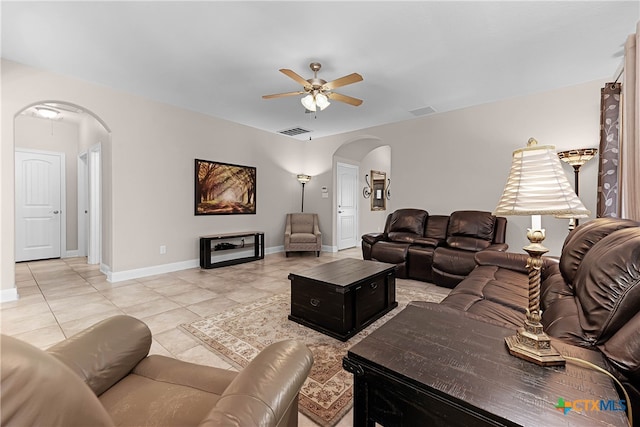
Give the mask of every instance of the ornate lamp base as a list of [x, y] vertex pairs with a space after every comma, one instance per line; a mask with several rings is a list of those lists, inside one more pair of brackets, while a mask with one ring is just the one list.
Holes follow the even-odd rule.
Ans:
[[517, 357], [537, 364], [541, 366], [565, 366], [565, 360], [560, 353], [551, 346], [549, 337], [542, 331], [538, 334], [528, 331], [523, 327], [518, 330], [516, 334], [505, 338], [505, 341], [509, 350], [510, 354]]
[[527, 236], [531, 244], [523, 248], [529, 255], [527, 266], [529, 270], [529, 305], [523, 327], [518, 329], [516, 335], [505, 338], [510, 354], [542, 366], [565, 366], [565, 359], [551, 345], [549, 337], [543, 331], [543, 327], [541, 323], [541, 315], [539, 307], [540, 299], [540, 274], [543, 262], [541, 256], [549, 250], [541, 244], [545, 236], [544, 230], [535, 230], [529, 229]]

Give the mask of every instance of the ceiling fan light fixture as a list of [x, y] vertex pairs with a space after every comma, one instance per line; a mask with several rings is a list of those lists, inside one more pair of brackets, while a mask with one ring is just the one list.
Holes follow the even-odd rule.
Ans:
[[321, 93], [317, 93], [315, 97], [315, 101], [316, 105], [321, 109], [319, 110], [323, 110], [330, 105], [330, 101], [329, 103], [328, 98], [325, 94]]
[[60, 113], [60, 112], [54, 109], [45, 107], [37, 107], [35, 108], [36, 114], [40, 117], [49, 119], [53, 119], [57, 117]]
[[308, 110], [311, 111], [316, 111], [316, 103], [312, 94], [309, 94], [304, 97], [301, 100], [302, 105]]

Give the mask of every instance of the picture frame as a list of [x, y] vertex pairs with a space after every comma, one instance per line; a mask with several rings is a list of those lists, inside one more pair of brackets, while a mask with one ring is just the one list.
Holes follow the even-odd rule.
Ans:
[[199, 159], [195, 159], [194, 176], [195, 187], [194, 202], [194, 212], [195, 216], [202, 215], [256, 214], [256, 197], [257, 171], [255, 167]]

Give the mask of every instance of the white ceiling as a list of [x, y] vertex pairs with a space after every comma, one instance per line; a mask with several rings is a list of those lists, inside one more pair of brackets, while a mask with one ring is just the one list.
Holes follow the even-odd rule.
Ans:
[[[315, 138], [415, 118], [413, 111], [431, 107], [438, 113], [603, 78], [613, 78], [622, 60], [624, 42], [640, 18], [640, 1], [474, 1], [282, 2], [212, 1], [190, 2], [147, 1], [77, 2], [14, 2], [2, 0], [2, 58], [90, 81], [145, 97], [272, 132], [299, 126], [313, 132], [296, 138]], [[329, 81], [353, 72], [362, 74], [364, 81], [337, 89], [341, 93], [365, 100], [359, 108], [337, 102], [317, 114], [305, 114], [297, 96], [263, 101], [261, 95], [299, 90], [301, 86], [277, 70], [288, 67], [305, 78], [313, 77], [308, 63], [315, 61], [323, 63], [319, 77]]]

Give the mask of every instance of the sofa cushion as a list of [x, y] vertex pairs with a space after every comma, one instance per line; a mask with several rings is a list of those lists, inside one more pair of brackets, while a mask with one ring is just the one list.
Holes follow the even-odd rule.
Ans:
[[296, 233], [291, 235], [290, 240], [291, 243], [310, 243], [315, 244], [317, 241], [317, 237], [315, 234], [307, 233]]
[[560, 270], [564, 278], [570, 285], [574, 282], [576, 271], [589, 250], [604, 237], [619, 229], [634, 227], [638, 227], [638, 223], [631, 220], [627, 220], [614, 218], [600, 218], [596, 221], [590, 221], [573, 230], [567, 237], [563, 245], [560, 261]]
[[495, 266], [477, 266], [470, 275], [456, 286], [441, 303], [464, 311], [480, 315], [507, 326], [515, 328], [522, 326], [525, 318], [525, 309], [528, 305], [528, 276], [524, 276], [520, 273]]
[[640, 382], [640, 311], [622, 328], [606, 342], [599, 347], [611, 363], [633, 381]]
[[632, 318], [640, 309], [640, 228], [635, 227], [618, 230], [603, 238], [587, 252], [576, 272], [574, 284], [576, 297], [582, 310], [579, 310], [580, 323], [586, 334], [598, 344], [605, 341]]
[[314, 214], [304, 214], [291, 214], [291, 233], [313, 233], [314, 229]]
[[100, 401], [117, 425], [145, 425], [149, 426], [172, 425], [179, 426], [198, 425], [216, 404], [224, 391], [235, 377], [237, 373], [213, 367], [198, 365], [158, 355], [152, 355], [141, 362], [133, 372], [100, 396]]
[[447, 231], [449, 223], [449, 215], [430, 215], [428, 218], [425, 231], [425, 237], [432, 238], [445, 241], [447, 237]]
[[479, 251], [488, 247], [492, 241], [496, 217], [489, 212], [477, 211], [457, 211], [452, 213], [449, 222], [447, 244], [452, 248], [475, 251]]
[[398, 209], [391, 216], [388, 229], [389, 238], [393, 240], [391, 237], [391, 233], [409, 233], [421, 236], [423, 236], [425, 225], [428, 215], [427, 211], [416, 209]]

